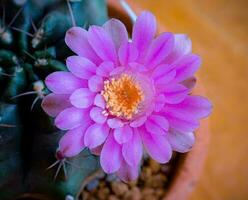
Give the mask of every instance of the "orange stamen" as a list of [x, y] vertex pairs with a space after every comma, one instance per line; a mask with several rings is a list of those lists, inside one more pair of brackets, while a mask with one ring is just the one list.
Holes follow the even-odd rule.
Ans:
[[106, 107], [109, 113], [118, 117], [123, 117], [127, 119], [131, 119], [138, 111], [138, 107], [140, 103], [143, 99], [143, 93], [139, 85], [130, 75], [124, 74], [117, 78], [118, 79], [113, 78], [110, 80], [106, 80], [104, 83], [104, 88], [101, 94], [103, 94], [102, 95], [106, 102]]

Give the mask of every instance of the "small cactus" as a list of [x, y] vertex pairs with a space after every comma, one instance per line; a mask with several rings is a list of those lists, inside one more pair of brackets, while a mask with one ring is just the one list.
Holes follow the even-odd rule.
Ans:
[[42, 99], [48, 92], [43, 82], [45, 77], [53, 71], [58, 71], [67, 70], [63, 60], [71, 54], [70, 50], [66, 46], [64, 40], [65, 32], [71, 27], [77, 25], [87, 29], [91, 24], [95, 24], [102, 25], [107, 19], [106, 4], [104, 0], [80, 0], [76, 1], [56, 0], [3, 0], [1, 5], [0, 32], [0, 199], [5, 200], [12, 199], [29, 194], [38, 194], [44, 197], [54, 199], [64, 199], [77, 198], [86, 178], [99, 169], [99, 162], [97, 157], [85, 150], [72, 159], [68, 160], [62, 157], [59, 152], [56, 152], [59, 138], [64, 134], [52, 124], [52, 119], [47, 116], [41, 108], [40, 104]]

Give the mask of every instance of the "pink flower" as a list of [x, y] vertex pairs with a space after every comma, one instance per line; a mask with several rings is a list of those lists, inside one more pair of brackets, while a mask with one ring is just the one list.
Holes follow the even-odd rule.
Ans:
[[69, 72], [56, 72], [49, 75], [46, 79], [46, 85], [53, 92], [46, 96], [42, 105], [44, 110], [52, 117], [56, 117], [55, 124], [59, 129], [67, 131], [59, 143], [59, 151], [66, 157], [73, 157], [87, 147], [94, 153], [99, 153], [101, 166], [106, 173], [117, 173], [122, 180], [127, 181], [137, 178], [139, 167], [143, 152], [143, 146], [151, 157], [159, 163], [165, 163], [169, 161], [172, 155], [172, 151], [185, 152], [190, 151], [195, 139], [193, 131], [199, 127], [199, 119], [208, 116], [211, 110], [211, 105], [208, 100], [202, 97], [190, 95], [195, 82], [194, 74], [198, 69], [201, 63], [200, 57], [191, 53], [191, 40], [185, 35], [181, 34], [163, 33], [155, 37], [156, 31], [156, 19], [150, 12], [143, 12], [138, 18], [133, 28], [132, 39], [130, 40], [125, 26], [118, 19], [112, 19], [106, 22], [102, 27], [92, 26], [87, 31], [79, 27], [73, 27], [66, 33], [65, 42], [77, 56], [68, 57], [66, 61]]

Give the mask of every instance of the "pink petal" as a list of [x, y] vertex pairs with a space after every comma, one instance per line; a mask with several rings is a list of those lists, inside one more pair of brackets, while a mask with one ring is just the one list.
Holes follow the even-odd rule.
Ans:
[[195, 141], [195, 137], [193, 133], [194, 132], [187, 132], [183, 133], [173, 130], [167, 136], [167, 138], [172, 147], [173, 150], [178, 152], [185, 153], [189, 151], [192, 147]]
[[93, 107], [90, 112], [90, 116], [92, 120], [99, 124], [101, 124], [105, 123], [106, 119], [107, 121], [107, 116], [103, 115], [103, 109], [102, 109], [98, 107]]
[[173, 105], [167, 105], [165, 109], [170, 112], [179, 117], [182, 116], [189, 119], [197, 119], [206, 117], [210, 114], [212, 109], [212, 105], [206, 98], [199, 96], [187, 96], [184, 101], [179, 104]]
[[95, 52], [90, 45], [87, 38], [87, 31], [82, 28], [78, 27], [72, 27], [72, 28], [68, 30], [65, 37], [65, 41], [68, 47], [74, 52], [78, 55], [83, 57], [87, 58], [92, 61], [96, 64], [99, 64], [101, 61], [99, 57], [97, 56]]
[[87, 88], [83, 88], [75, 90], [70, 97], [70, 100], [71, 104], [78, 108], [87, 108], [93, 104], [95, 94], [92, 92]]
[[136, 119], [130, 123], [130, 126], [133, 127], [139, 127], [143, 125], [147, 119], [147, 117], [145, 116], [143, 117], [139, 117], [141, 118]]
[[109, 119], [108, 118], [107, 123], [109, 126], [109, 127], [113, 129], [123, 127], [124, 123], [119, 119], [117, 118], [111, 118], [113, 119]]
[[135, 62], [132, 62], [128, 63], [128, 66], [133, 70], [137, 72], [144, 72], [148, 71], [146, 67], [142, 64]]
[[139, 53], [135, 46], [134, 47], [133, 43], [127, 42], [126, 43], [122, 43], [122, 45], [120, 47], [118, 52], [119, 58], [121, 65], [125, 66], [129, 63], [131, 62], [135, 62], [138, 57]]
[[122, 154], [125, 160], [129, 165], [134, 167], [139, 165], [140, 162], [142, 157], [143, 151], [141, 139], [139, 134], [137, 130], [135, 130], [133, 135], [132, 139], [127, 142], [123, 144], [122, 149]]
[[153, 114], [149, 116], [149, 121], [150, 121], [155, 124], [162, 128], [164, 131], [168, 131], [169, 127], [169, 124], [167, 119], [163, 116], [155, 114]]
[[118, 50], [121, 45], [121, 43], [129, 41], [128, 40], [128, 34], [125, 26], [122, 22], [117, 19], [109, 19], [103, 26], [103, 27], [106, 31], [111, 37], [114, 43], [117, 50]]
[[67, 132], [60, 140], [59, 143], [59, 149], [65, 157], [71, 157], [75, 156], [79, 153], [85, 148], [84, 141], [84, 134], [86, 129], [89, 124], [87, 123], [86, 123], [82, 126], [80, 126]]
[[137, 19], [136, 23], [135, 23], [133, 28], [132, 39], [134, 44], [138, 50], [139, 51], [141, 52], [142, 51], [148, 46], [155, 35], [156, 31], [156, 20], [153, 14], [149, 12], [145, 11], [146, 12], [142, 12], [140, 16]]
[[176, 34], [174, 35], [175, 41], [174, 47], [173, 51], [170, 54], [166, 60], [167, 63], [171, 63], [183, 56], [191, 53], [192, 49], [192, 43], [189, 37], [185, 34]]
[[166, 103], [175, 104], [179, 103], [185, 99], [188, 94], [189, 90], [184, 86], [180, 84], [173, 84], [166, 86], [164, 89], [165, 93], [164, 91], [165, 99]]
[[155, 96], [157, 91], [155, 90], [154, 83], [153, 79], [148, 75], [149, 74], [145, 75], [141, 73], [135, 73], [134, 77], [136, 82], [139, 84], [143, 93], [144, 98], [139, 107], [139, 114], [138, 112], [139, 117], [144, 116], [144, 117], [150, 114], [154, 109], [154, 96]]
[[155, 106], [154, 111], [159, 112], [164, 107], [165, 103], [165, 96], [163, 94], [159, 94], [156, 98], [155, 96]]
[[125, 71], [126, 67], [117, 67], [115, 68], [111, 71], [109, 75], [112, 76], [118, 75]]
[[41, 105], [43, 109], [48, 115], [52, 117], [56, 117], [61, 111], [71, 106], [70, 102], [69, 101], [69, 96], [67, 95], [61, 95], [52, 93], [44, 97], [43, 102], [42, 100], [42, 105]]
[[150, 133], [155, 134], [165, 135], [166, 133], [163, 129], [154, 123], [149, 120], [147, 120], [145, 124], [145, 126], [146, 130]]
[[104, 61], [112, 61], [113, 63], [117, 63], [117, 55], [114, 42], [113, 41], [109, 34], [101, 27], [96, 26], [92, 26], [89, 28], [88, 35], [88, 40], [90, 44], [98, 56]]
[[110, 130], [108, 126], [103, 124], [92, 124], [87, 130], [85, 134], [84, 141], [85, 145], [91, 149], [95, 148], [100, 145], [104, 143], [106, 139], [109, 134], [109, 130]]
[[121, 146], [114, 140], [113, 134], [109, 134], [109, 135], [103, 147], [100, 157], [100, 162], [103, 169], [106, 173], [113, 173], [120, 169], [122, 160], [121, 150]]
[[178, 54], [179, 55], [185, 55], [191, 53], [192, 49], [192, 44], [191, 39], [187, 36], [189, 35], [183, 34], [175, 34], [175, 46], [173, 52], [174, 53]]
[[194, 77], [191, 77], [187, 79], [180, 83], [189, 89], [191, 90], [195, 87], [196, 83], [196, 77], [192, 76]]
[[138, 165], [134, 166], [131, 166], [127, 164], [123, 159], [121, 165], [121, 166], [119, 170], [117, 171], [117, 175], [122, 181], [127, 182], [132, 181], [136, 179], [137, 179], [137, 178], [139, 174], [138, 171], [139, 173], [139, 167]]
[[101, 64], [97, 69], [96, 72], [97, 75], [104, 77], [109, 77], [110, 72], [114, 69], [114, 65], [113, 62], [107, 61], [106, 61], [102, 63]]
[[66, 130], [75, 128], [83, 124], [88, 117], [88, 111], [84, 109], [78, 109], [74, 107], [69, 107], [71, 108], [68, 108], [63, 111], [57, 116], [55, 120], [55, 124], [59, 129]]
[[133, 132], [132, 127], [131, 129], [129, 125], [127, 125], [123, 126], [124, 127], [114, 129], [114, 137], [116, 141], [120, 144], [126, 143], [127, 142], [131, 139], [133, 135]]
[[175, 78], [177, 82], [180, 82], [186, 80], [188, 78], [192, 77], [196, 71], [197, 71], [201, 64], [201, 58], [199, 56], [192, 54], [188, 55], [183, 57], [177, 62], [173, 64], [175, 66], [177, 73]]
[[85, 86], [85, 82], [82, 80], [74, 76], [72, 73], [68, 72], [63, 72], [59, 71], [61, 72], [55, 72], [47, 76], [46, 80], [45, 81], [47, 88], [56, 94], [70, 94], [75, 90], [79, 88], [81, 88]]
[[102, 95], [98, 94], [95, 96], [94, 102], [94, 106], [95, 105], [103, 109], [104, 109], [106, 104], [104, 99]]
[[180, 132], [192, 132], [197, 128], [199, 127], [199, 123], [198, 120], [191, 118], [187, 118], [188, 116], [181, 115], [177, 114], [174, 112], [168, 112], [167, 110], [166, 114], [166, 118], [168, 119], [171, 129], [172, 128]]
[[155, 85], [158, 91], [163, 91], [165, 85], [169, 84], [172, 80], [173, 81], [176, 75], [176, 71], [177, 70], [173, 69], [173, 66], [165, 64], [160, 64], [162, 65], [159, 65], [154, 69], [152, 73], [152, 77], [155, 81]]
[[162, 34], [157, 37], [157, 38], [153, 40], [148, 50], [147, 54], [145, 58], [145, 66], [146, 66], [150, 69], [157, 66], [158, 65], [165, 59], [172, 50], [173, 49], [174, 41], [174, 37], [172, 33], [162, 33]]
[[172, 153], [172, 149], [170, 145], [165, 136], [157, 135], [152, 135], [155, 137], [153, 137], [148, 133], [144, 131], [141, 133], [143, 143], [149, 155], [155, 160], [160, 163], [166, 163], [171, 159]]
[[83, 79], [88, 79], [95, 74], [96, 69], [96, 65], [89, 60], [85, 58], [78, 56], [71, 56], [67, 58], [66, 63], [67, 66], [69, 70], [70, 71], [76, 76]]
[[160, 90], [164, 86], [168, 84], [173, 80], [174, 80], [174, 79], [176, 75], [176, 70], [171, 70], [173, 71], [168, 72], [162, 76], [158, 78], [155, 79], [155, 83], [156, 87]]
[[102, 90], [103, 88], [103, 81], [102, 77], [96, 75], [94, 76], [93, 76], [89, 79], [88, 84], [89, 89], [93, 92], [98, 92]]
[[162, 64], [160, 65], [159, 65], [155, 68], [153, 69], [152, 74], [152, 78], [155, 79], [159, 79], [166, 76], [166, 75], [174, 69], [174, 66], [166, 64]]

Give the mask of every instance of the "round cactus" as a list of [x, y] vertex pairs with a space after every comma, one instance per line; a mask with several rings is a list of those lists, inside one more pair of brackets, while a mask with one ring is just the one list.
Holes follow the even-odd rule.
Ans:
[[79, 155], [72, 159], [67, 160], [56, 153], [59, 138], [63, 135], [63, 132], [59, 131], [53, 126], [52, 119], [47, 116], [41, 108], [40, 104], [42, 99], [48, 92], [43, 82], [45, 77], [50, 73], [54, 71], [67, 70], [63, 60], [71, 54], [70, 50], [66, 46], [64, 40], [65, 32], [71, 27], [76, 25], [86, 28], [92, 24], [102, 25], [107, 19], [107, 12], [105, 0], [79, 0], [75, 1], [57, 0], [3, 0], [1, 5], [0, 32], [0, 199], [4, 200], [13, 199], [17, 197], [35, 194], [44, 198], [59, 199], [64, 199], [68, 197], [77, 198], [79, 193], [86, 178], [99, 169], [99, 162], [97, 157], [92, 155], [86, 150]]

